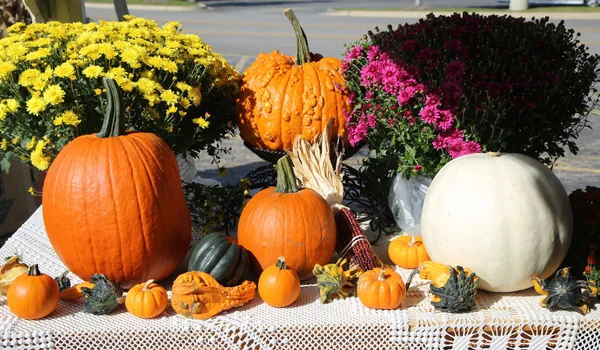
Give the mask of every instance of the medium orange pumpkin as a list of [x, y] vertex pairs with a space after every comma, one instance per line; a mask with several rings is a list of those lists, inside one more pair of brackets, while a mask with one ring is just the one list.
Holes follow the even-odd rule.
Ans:
[[375, 268], [364, 273], [359, 279], [357, 283], [357, 292], [359, 299], [366, 307], [378, 309], [385, 309], [389, 310], [397, 308], [405, 299], [406, 295], [406, 287], [400, 275], [391, 268]]
[[431, 260], [426, 250], [421, 236], [403, 235], [392, 240], [388, 247], [388, 254], [393, 263], [405, 269], [413, 269], [417, 267], [423, 262]]
[[251, 198], [242, 211], [238, 225], [238, 242], [251, 254], [255, 271], [259, 274], [282, 255], [286, 256], [286, 265], [297, 273], [301, 281], [313, 277], [312, 271], [315, 264], [326, 265], [331, 259], [334, 252], [336, 240], [336, 227], [333, 213], [329, 205], [318, 193], [311, 189], [298, 190], [290, 159], [287, 155], [279, 160], [277, 164], [277, 187], [272, 187], [262, 190]]
[[294, 140], [298, 134], [311, 141], [322, 132], [330, 119], [335, 119], [331, 137], [336, 133], [343, 138], [346, 147], [350, 147], [346, 133], [344, 112], [350, 110], [347, 93], [344, 87], [345, 81], [342, 75], [341, 60], [310, 53], [305, 34], [292, 10], [283, 11], [289, 19], [295, 31], [297, 40], [297, 57], [288, 56], [275, 51], [268, 54], [260, 54], [253, 63], [244, 72], [236, 105], [237, 112], [236, 119], [242, 139], [256, 147], [273, 150], [283, 150], [292, 149]]
[[301, 288], [300, 279], [295, 271], [287, 268], [285, 260], [282, 255], [274, 265], [267, 267], [260, 276], [258, 284], [258, 291], [262, 300], [269, 305], [275, 307], [285, 307], [290, 305], [296, 301], [300, 294]]
[[52, 164], [46, 177], [43, 192], [43, 218], [50, 242], [60, 258], [70, 271], [87, 282], [93, 274], [105, 274], [108, 279], [127, 288], [152, 278], [160, 280], [173, 273], [188, 251], [191, 238], [191, 218], [182, 189], [177, 162], [173, 153], [167, 144], [155, 134], [140, 132], [125, 132], [125, 118], [118, 88], [112, 79], [104, 79], [108, 100], [103, 128], [99, 133], [78, 137], [63, 148]]
[[146, 319], [153, 318], [161, 314], [166, 308], [168, 304], [168, 297], [167, 292], [164, 287], [156, 283], [151, 279], [144, 283], [139, 284], [130, 289], [125, 299], [125, 304], [128, 311], [135, 316]]
[[57, 307], [59, 300], [59, 290], [57, 282], [48, 275], [40, 273], [38, 265], [34, 264], [29, 267], [27, 273], [21, 275], [14, 280], [8, 289], [7, 300], [8, 307], [13, 314], [20, 318], [27, 319], [37, 319], [45, 317], [54, 311]]

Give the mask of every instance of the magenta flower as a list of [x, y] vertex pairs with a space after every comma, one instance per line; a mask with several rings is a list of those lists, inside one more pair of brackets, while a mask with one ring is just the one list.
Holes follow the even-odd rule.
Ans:
[[427, 124], [435, 124], [438, 119], [440, 118], [439, 111], [437, 107], [432, 105], [426, 105], [419, 113], [420, 119], [424, 121]]
[[400, 106], [407, 104], [410, 99], [414, 97], [417, 91], [414, 87], [410, 86], [401, 89], [397, 96], [397, 100]]
[[451, 62], [446, 66], [446, 67], [445, 71], [446, 75], [449, 80], [460, 80], [466, 73], [466, 66], [462, 61], [456, 60]]

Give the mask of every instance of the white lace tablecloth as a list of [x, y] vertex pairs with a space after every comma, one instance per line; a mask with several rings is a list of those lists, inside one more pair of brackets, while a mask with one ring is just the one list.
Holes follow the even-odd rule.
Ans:
[[[110, 315], [98, 316], [82, 313], [82, 301], [60, 301], [56, 311], [44, 319], [32, 321], [17, 319], [8, 309], [5, 298], [0, 297], [0, 347], [4, 349], [257, 349], [504, 349], [600, 349], [600, 310], [595, 310], [585, 316], [569, 311], [551, 312], [538, 306], [540, 298], [532, 289], [516, 293], [502, 294], [479, 292], [476, 301], [477, 309], [472, 313], [458, 314], [443, 313], [432, 309], [428, 285], [417, 279], [406, 300], [396, 311], [371, 310], [363, 306], [357, 298], [349, 298], [324, 305], [319, 303], [318, 289], [315, 284], [303, 285], [300, 297], [291, 307], [280, 309], [273, 308], [263, 303], [259, 297], [243, 306], [204, 321], [188, 319], [178, 315], [170, 308], [156, 319], [145, 320], [134, 317], [122, 305]], [[27, 264], [38, 263], [42, 272], [55, 277], [65, 270], [49, 243], [45, 232], [41, 213], [40, 208], [0, 250], [0, 258], [18, 253]], [[383, 259], [387, 260], [386, 243], [382, 238], [381, 246], [376, 247]], [[409, 271], [401, 270], [402, 276], [407, 277]]]

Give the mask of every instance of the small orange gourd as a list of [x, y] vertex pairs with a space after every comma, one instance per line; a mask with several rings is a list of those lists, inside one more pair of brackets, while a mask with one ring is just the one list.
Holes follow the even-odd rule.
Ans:
[[421, 236], [403, 235], [392, 240], [389, 245], [388, 252], [390, 258], [394, 264], [406, 269], [414, 269], [424, 262], [430, 260], [430, 258], [426, 250]]
[[166, 308], [168, 304], [168, 297], [167, 292], [164, 287], [156, 283], [152, 279], [146, 282], [136, 285], [129, 290], [125, 299], [125, 305], [128, 311], [135, 316], [146, 319], [153, 318], [161, 314]]
[[37, 319], [45, 317], [55, 310], [59, 301], [59, 290], [57, 282], [51, 277], [45, 274], [40, 273], [38, 265], [34, 264], [29, 267], [27, 274], [23, 274], [15, 279], [8, 289], [7, 300], [8, 307], [13, 314], [20, 318], [27, 319]]
[[191, 271], [179, 275], [174, 282], [172, 288], [171, 304], [175, 312], [189, 318], [200, 319], [206, 319], [216, 315], [222, 311], [235, 307], [240, 306], [253, 299], [256, 294], [256, 284], [251, 281], [245, 281], [240, 285], [233, 287], [224, 287], [214, 278], [208, 273], [196, 271]]
[[269, 305], [275, 307], [285, 307], [290, 305], [296, 301], [300, 294], [301, 290], [300, 280], [296, 272], [287, 268], [283, 255], [277, 261], [277, 263], [268, 267], [261, 273], [258, 284], [258, 288], [259, 294], [263, 301]]
[[359, 299], [363, 305], [370, 308], [391, 310], [396, 308], [405, 300], [406, 294], [406, 287], [400, 275], [391, 268], [376, 268], [366, 272], [359, 278], [357, 285], [357, 292]]

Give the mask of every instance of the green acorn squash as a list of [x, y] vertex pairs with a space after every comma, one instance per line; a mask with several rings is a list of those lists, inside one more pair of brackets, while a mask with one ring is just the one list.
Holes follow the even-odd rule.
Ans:
[[208, 273], [222, 285], [227, 286], [235, 286], [241, 283], [245, 278], [250, 266], [249, 256], [247, 251], [242, 246], [238, 245], [237, 241], [231, 237], [227, 237], [219, 233], [215, 232], [204, 237], [191, 253], [188, 265], [188, 271], [198, 271]]

